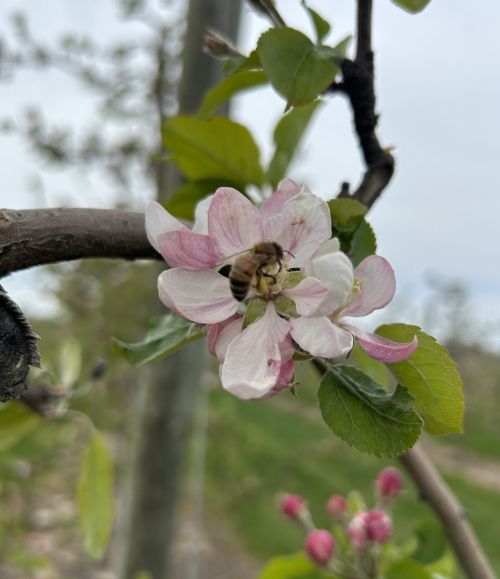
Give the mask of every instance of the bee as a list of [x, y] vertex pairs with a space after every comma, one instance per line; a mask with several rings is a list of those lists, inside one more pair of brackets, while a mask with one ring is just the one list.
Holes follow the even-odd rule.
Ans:
[[253, 281], [255, 277], [258, 285], [262, 278], [270, 278], [276, 284], [276, 277], [281, 271], [283, 267], [283, 261], [284, 251], [278, 243], [274, 242], [259, 242], [251, 248], [238, 256], [231, 267], [229, 274], [230, 288], [232, 294], [237, 301], [243, 301], [247, 296]]

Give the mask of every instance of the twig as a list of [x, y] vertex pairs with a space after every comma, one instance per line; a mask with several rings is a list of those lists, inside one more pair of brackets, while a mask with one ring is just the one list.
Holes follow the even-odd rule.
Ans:
[[148, 243], [144, 225], [144, 213], [116, 210], [58, 208], [54, 209], [20, 210], [0, 210], [0, 277], [16, 271], [39, 265], [92, 257], [136, 259], [160, 259], [160, 255]]
[[495, 575], [481, 547], [475, 534], [466, 517], [465, 511], [451, 491], [444, 482], [422, 448], [417, 444], [405, 454], [400, 457], [401, 462], [414, 481], [421, 494], [421, 497], [429, 503], [439, 518], [449, 540], [467, 576], [471, 579], [495, 579]]
[[332, 84], [331, 92], [342, 92], [348, 97], [353, 111], [355, 128], [366, 165], [366, 170], [361, 183], [355, 192], [351, 195], [341, 192], [340, 197], [349, 197], [357, 200], [369, 207], [373, 205], [389, 182], [394, 172], [395, 161], [392, 155], [381, 146], [375, 131], [379, 117], [375, 112], [374, 67], [374, 57], [371, 45], [372, 7], [372, 0], [357, 0], [357, 44], [355, 60], [343, 59], [340, 63], [344, 82]]
[[276, 27], [283, 27], [287, 25], [276, 8], [273, 0], [247, 0], [248, 3], [257, 11], [267, 16], [272, 23]]

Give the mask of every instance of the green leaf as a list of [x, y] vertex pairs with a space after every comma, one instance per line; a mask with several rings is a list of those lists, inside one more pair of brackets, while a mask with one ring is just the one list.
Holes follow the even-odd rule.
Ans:
[[[221, 184], [219, 179], [208, 179], [204, 180], [189, 182], [177, 189], [173, 195], [164, 206], [171, 214], [180, 219], [184, 219], [192, 221], [194, 218], [194, 211], [197, 203], [207, 196], [215, 191]], [[237, 184], [224, 183], [228, 186], [237, 186]]]
[[224, 69], [226, 76], [235, 73], [247, 70], [262, 70], [262, 66], [260, 60], [260, 58], [256, 50], [254, 50], [247, 56], [238, 56], [232, 57], [225, 62]]
[[441, 435], [454, 432], [462, 432], [464, 407], [463, 394], [463, 385], [455, 363], [446, 349], [431, 336], [425, 333], [417, 326], [401, 324], [392, 324], [379, 327], [376, 331], [381, 336], [400, 342], [409, 342], [417, 335], [418, 347], [411, 357], [404, 361], [394, 364], [387, 365], [400, 384], [406, 387], [415, 399], [415, 408], [424, 421], [426, 431], [434, 435]]
[[293, 158], [302, 137], [314, 113], [320, 104], [320, 101], [316, 101], [306, 106], [293, 109], [281, 118], [274, 131], [274, 135], [275, 151], [267, 170], [267, 178], [274, 188], [284, 176]]
[[413, 14], [417, 13], [423, 10], [430, 2], [430, 0], [392, 0], [394, 4]]
[[201, 106], [198, 111], [199, 116], [206, 116], [212, 113], [219, 107], [231, 98], [235, 94], [242, 91], [257, 87], [268, 82], [267, 76], [263, 71], [257, 70], [245, 70], [235, 73], [224, 79], [217, 85], [206, 93]]
[[316, 568], [315, 564], [302, 554], [295, 554], [293, 555], [277, 557], [270, 560], [259, 575], [259, 579], [320, 579], [329, 577], [332, 578], [332, 575], [323, 573]]
[[34, 430], [40, 424], [41, 417], [23, 404], [19, 402], [11, 401], [0, 406], [0, 452], [4, 452], [17, 444], [22, 439]]
[[375, 254], [377, 249], [377, 246], [375, 234], [369, 223], [363, 218], [359, 226], [352, 236], [350, 243], [350, 247], [348, 251], [348, 255], [355, 267], [367, 256]]
[[243, 324], [243, 328], [246, 328], [247, 326], [261, 318], [264, 314], [267, 306], [265, 301], [259, 298], [254, 298], [249, 301], [246, 309]]
[[348, 35], [344, 38], [336, 45], [331, 49], [333, 54], [338, 58], [346, 58], [348, 48], [352, 40], [352, 35]]
[[171, 313], [163, 317], [157, 325], [150, 331], [145, 339], [141, 342], [129, 343], [113, 338], [112, 343], [114, 351], [120, 356], [124, 358], [135, 367], [139, 367], [150, 362], [169, 355], [193, 341], [203, 336], [204, 334], [201, 329], [190, 322]]
[[431, 573], [424, 568], [419, 562], [409, 558], [397, 561], [390, 566], [386, 573], [386, 579], [432, 579]]
[[353, 234], [360, 225], [363, 218], [367, 210], [367, 207], [356, 200], [341, 198], [328, 201], [328, 204], [332, 221], [332, 224], [338, 232]]
[[421, 421], [413, 409], [412, 400], [404, 388], [398, 386], [394, 394], [390, 394], [368, 376], [359, 370], [349, 366], [334, 366], [326, 373], [321, 382], [318, 394], [320, 408], [323, 418], [330, 429], [346, 442], [358, 450], [380, 456], [396, 456], [408, 450], [418, 439], [421, 429]]
[[317, 39], [317, 43], [320, 44], [326, 36], [327, 36], [331, 29], [331, 25], [320, 15], [313, 9], [308, 6], [304, 0], [301, 1], [302, 5], [308, 13], [315, 29]]
[[86, 550], [95, 559], [101, 559], [107, 546], [114, 517], [114, 469], [112, 460], [106, 443], [97, 430], [93, 429], [89, 443], [84, 455], [82, 470], [78, 487], [78, 501], [81, 523], [84, 534]]
[[218, 179], [222, 182], [227, 181], [238, 184], [242, 188], [249, 184], [261, 184], [263, 180], [263, 173], [259, 159], [259, 150], [252, 136], [246, 127], [226, 118], [220, 117], [205, 119], [183, 116], [177, 116], [168, 120], [164, 128], [164, 139], [165, 145], [171, 152], [171, 161], [176, 164], [188, 179], [195, 181], [210, 179]]
[[357, 368], [369, 376], [373, 380], [382, 386], [387, 389], [389, 385], [389, 380], [390, 374], [385, 364], [371, 357], [370, 357], [356, 342], [352, 351], [351, 350], [350, 358], [355, 364]]
[[333, 60], [331, 50], [326, 47], [314, 45], [309, 38], [299, 31], [289, 28], [274, 28], [264, 33], [259, 39], [257, 48], [264, 70], [275, 90], [287, 100], [287, 108], [309, 104], [325, 91], [334, 80], [340, 70]]
[[418, 542], [417, 547], [412, 557], [419, 562], [425, 565], [432, 563], [442, 558], [445, 553], [447, 546], [446, 539], [440, 524], [433, 520], [428, 519], [419, 522], [416, 526], [415, 533]]

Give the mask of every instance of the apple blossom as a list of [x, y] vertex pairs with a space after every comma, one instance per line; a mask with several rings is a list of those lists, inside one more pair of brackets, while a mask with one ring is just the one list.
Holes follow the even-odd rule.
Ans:
[[361, 511], [353, 518], [348, 527], [348, 534], [352, 544], [357, 550], [363, 550], [370, 543], [383, 543], [388, 540], [392, 532], [392, 521], [388, 514], [379, 509], [374, 509], [367, 511]]
[[322, 529], [316, 529], [309, 532], [306, 537], [305, 544], [305, 551], [312, 561], [318, 565], [323, 567], [327, 565], [333, 556], [334, 552], [334, 539], [331, 533]]
[[398, 496], [402, 488], [402, 480], [400, 472], [395, 467], [387, 467], [380, 472], [376, 480], [377, 491], [380, 498], [385, 501], [389, 501]]
[[303, 498], [298, 495], [288, 494], [283, 496], [281, 502], [280, 507], [282, 514], [291, 519], [295, 520], [299, 519], [304, 511], [307, 510], [306, 504]]
[[347, 499], [340, 495], [332, 495], [328, 500], [325, 509], [328, 515], [330, 515], [333, 519], [338, 520], [342, 520], [346, 514], [348, 507]]
[[[246, 399], [267, 397], [288, 386], [293, 380], [293, 353], [295, 345], [314, 356], [334, 358], [347, 354], [351, 350], [354, 337], [370, 355], [387, 363], [407, 358], [417, 346], [415, 340], [408, 344], [397, 343], [363, 331], [344, 320], [348, 316], [363, 316], [385, 305], [392, 299], [395, 288], [394, 273], [385, 259], [375, 256], [368, 257], [354, 270], [348, 257], [340, 251], [338, 240], [333, 239], [328, 205], [304, 187], [300, 189], [292, 180], [284, 180], [279, 185], [277, 191], [258, 208], [234, 188], [223, 187], [197, 205], [194, 226], [190, 229], [153, 201], [146, 209], [146, 229], [150, 242], [162, 255], [171, 268], [159, 276], [158, 284], [160, 299], [177, 314], [193, 322], [206, 325], [210, 352], [219, 360], [222, 386], [233, 394]], [[243, 305], [233, 297], [228, 279], [224, 274], [238, 256], [264, 241], [276, 242], [285, 252], [281, 263], [266, 265], [265, 275], [251, 289]]]

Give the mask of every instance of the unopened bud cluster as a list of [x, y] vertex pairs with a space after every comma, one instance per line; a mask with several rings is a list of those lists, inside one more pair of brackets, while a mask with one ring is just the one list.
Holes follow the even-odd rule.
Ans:
[[[393, 528], [391, 516], [387, 512], [392, 501], [402, 492], [402, 477], [397, 469], [390, 467], [381, 471], [375, 480], [376, 504], [372, 509], [366, 507], [363, 498], [355, 491], [346, 497], [335, 494], [328, 499], [325, 506], [326, 513], [332, 521], [332, 530], [316, 528], [306, 502], [301, 496], [293, 494], [284, 495], [281, 499], [280, 506], [281, 513], [288, 518], [301, 524], [305, 532], [304, 551], [315, 564], [342, 579], [352, 577], [345, 570], [349, 568], [352, 573], [352, 561], [356, 561], [357, 571], [362, 577], [367, 568], [377, 568], [381, 550], [377, 547], [390, 540]], [[347, 540], [339, 539], [342, 533]], [[336, 545], [335, 535], [338, 541]]]

